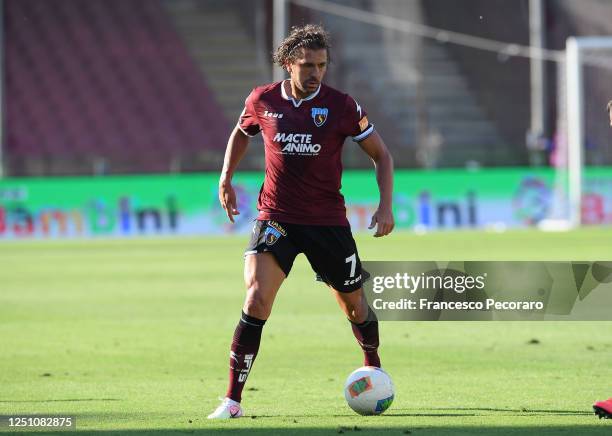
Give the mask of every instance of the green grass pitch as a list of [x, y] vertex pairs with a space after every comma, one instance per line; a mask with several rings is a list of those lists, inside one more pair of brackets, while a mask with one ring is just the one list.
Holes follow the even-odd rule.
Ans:
[[[229, 343], [243, 303], [242, 254], [247, 237], [212, 237], [208, 238], [53, 242], [2, 242], [0, 246], [0, 414], [68, 414], [77, 416], [77, 434], [140, 436], [145, 434], [332, 435], [338, 434], [425, 435], [612, 434], [612, 420], [598, 420], [590, 409], [594, 400], [612, 397], [612, 322], [534, 323], [485, 322], [479, 323], [381, 323], [381, 357], [396, 386], [396, 400], [384, 416], [358, 417], [345, 404], [342, 392], [344, 378], [361, 363], [362, 356], [348, 325], [326, 287], [313, 281], [313, 274], [302, 255], [277, 298], [274, 311], [264, 330], [262, 346], [242, 399], [246, 418], [214, 423], [205, 418], [217, 405], [226, 385]], [[421, 236], [401, 232], [380, 240], [364, 234], [357, 237], [362, 260], [611, 260], [612, 229], [586, 229], [578, 232], [547, 234], [530, 231], [513, 231], [500, 234], [467, 231], [434, 233]]]

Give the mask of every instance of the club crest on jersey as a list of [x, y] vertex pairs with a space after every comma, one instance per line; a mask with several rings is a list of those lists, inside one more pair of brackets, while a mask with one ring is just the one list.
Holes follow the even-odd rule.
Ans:
[[325, 122], [327, 118], [329, 112], [328, 108], [312, 108], [311, 113], [311, 115], [314, 121], [314, 123], [317, 127], [321, 127]]

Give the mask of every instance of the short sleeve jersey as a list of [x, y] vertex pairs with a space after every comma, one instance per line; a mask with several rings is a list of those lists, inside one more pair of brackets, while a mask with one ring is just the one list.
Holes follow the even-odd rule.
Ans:
[[242, 132], [251, 137], [261, 132], [265, 147], [265, 179], [258, 198], [258, 220], [273, 220], [297, 224], [348, 226], [344, 198], [340, 192], [342, 169], [341, 155], [343, 143], [348, 136], [357, 142], [364, 140], [374, 131], [363, 108], [350, 96], [322, 84], [316, 92], [301, 100], [295, 100], [286, 93], [282, 81], [255, 88], [245, 101], [245, 107], [239, 119], [238, 126]]

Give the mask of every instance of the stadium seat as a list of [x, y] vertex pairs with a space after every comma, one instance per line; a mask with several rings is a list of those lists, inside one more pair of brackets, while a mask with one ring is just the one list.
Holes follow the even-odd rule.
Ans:
[[[200, 150], [207, 149], [222, 153], [231, 126], [166, 14], [158, 0], [101, 0], [49, 2], [42, 0], [6, 0], [6, 151], [10, 163], [52, 157], [65, 161], [62, 170], [72, 174], [92, 173], [95, 161], [104, 160], [108, 172], [169, 172], [177, 159], [189, 160], [191, 170], [210, 169], [207, 161], [198, 159]], [[13, 175], [53, 175], [49, 166], [47, 173]], [[28, 168], [21, 162], [16, 168]]]

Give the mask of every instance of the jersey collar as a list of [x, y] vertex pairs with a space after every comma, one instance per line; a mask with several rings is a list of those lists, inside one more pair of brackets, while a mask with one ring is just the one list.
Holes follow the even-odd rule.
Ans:
[[283, 80], [281, 83], [281, 94], [284, 99], [292, 102], [294, 107], [299, 107], [303, 101], [306, 101], [311, 100], [317, 96], [320, 91], [321, 87], [321, 83], [319, 86], [316, 91], [307, 97], [306, 98], [297, 100], [287, 95], [284, 84], [288, 80]]

